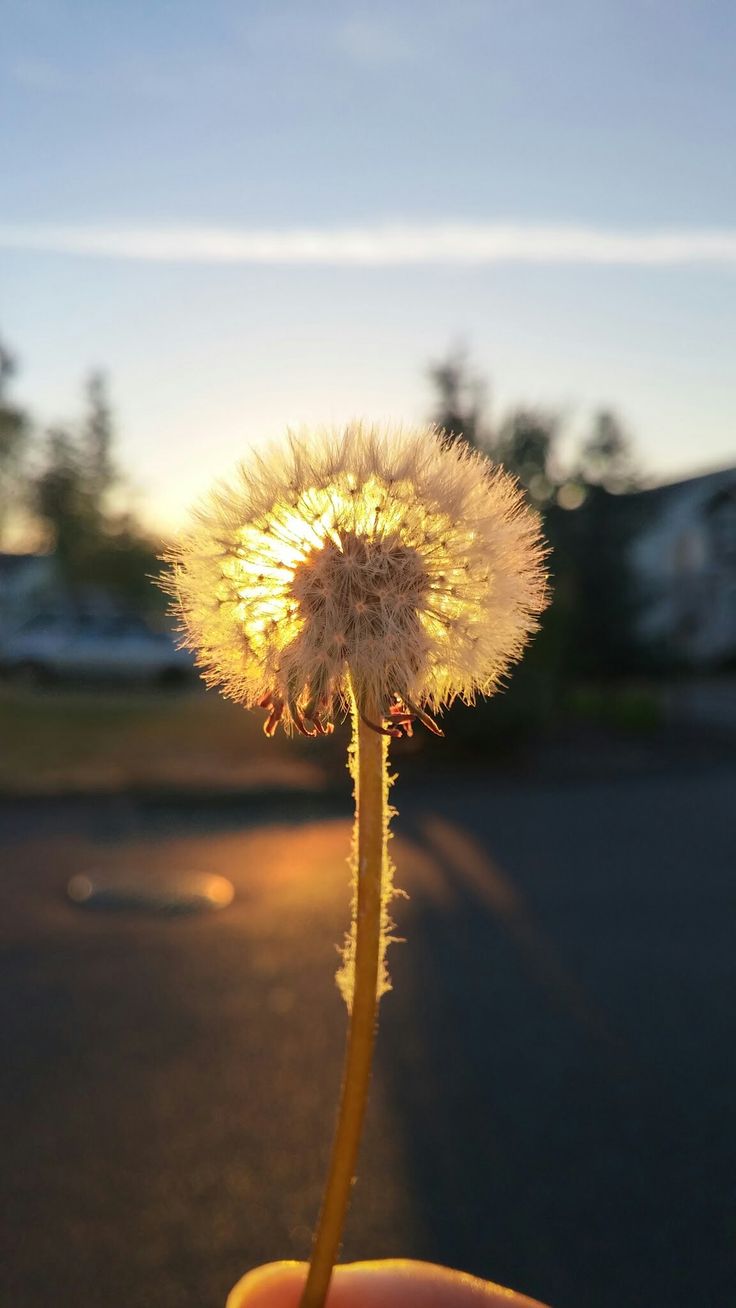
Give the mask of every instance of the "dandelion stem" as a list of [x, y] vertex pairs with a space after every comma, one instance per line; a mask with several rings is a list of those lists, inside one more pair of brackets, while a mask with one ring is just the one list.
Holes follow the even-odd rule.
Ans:
[[[340, 1106], [322, 1207], [309, 1270], [300, 1308], [323, 1308], [339, 1248], [355, 1169], [368, 1091], [376, 1027], [382, 924], [382, 892], [386, 859], [388, 775], [388, 737], [371, 729], [361, 718], [353, 698], [353, 747], [352, 766], [355, 783], [357, 846], [357, 895], [356, 899], [354, 989], [347, 1039]], [[380, 711], [366, 705], [366, 717], [380, 715]]]

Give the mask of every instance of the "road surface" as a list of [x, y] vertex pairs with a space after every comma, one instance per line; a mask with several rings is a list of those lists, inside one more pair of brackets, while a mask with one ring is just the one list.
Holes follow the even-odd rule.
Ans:
[[[394, 854], [408, 899], [395, 902], [399, 935], [390, 960], [395, 989], [383, 1003], [369, 1119], [344, 1249], [345, 1258], [402, 1255], [438, 1260], [488, 1276], [564, 1308], [725, 1308], [736, 1284], [734, 997], [736, 913], [736, 771], [723, 765], [708, 770], [556, 785], [486, 778], [414, 791], [404, 779], [397, 784]], [[332, 979], [347, 914], [348, 810], [233, 809], [145, 807], [103, 800], [69, 806], [38, 803], [0, 811], [2, 952], [0, 1101], [3, 1131], [0, 1303], [20, 1308], [221, 1308], [230, 1287], [250, 1265], [275, 1258], [307, 1256], [329, 1144], [346, 1017]], [[236, 885], [233, 906], [210, 916], [168, 917], [80, 909], [64, 898], [71, 875], [118, 868], [156, 878], [172, 868], [224, 874]]]

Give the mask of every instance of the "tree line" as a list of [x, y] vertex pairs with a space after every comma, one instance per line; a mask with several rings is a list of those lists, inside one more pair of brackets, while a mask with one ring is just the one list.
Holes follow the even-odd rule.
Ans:
[[622, 421], [612, 409], [602, 408], [594, 413], [589, 430], [579, 441], [572, 455], [563, 460], [559, 451], [565, 425], [562, 417], [552, 410], [522, 405], [514, 408], [494, 424], [488, 415], [486, 402], [487, 382], [472, 371], [464, 351], [456, 351], [429, 367], [428, 377], [435, 394], [434, 422], [447, 433], [449, 440], [465, 439], [469, 444], [483, 450], [517, 476], [532, 500], [542, 511], [555, 504], [566, 510], [576, 509], [583, 504], [591, 489], [601, 487], [612, 493], [632, 491], [641, 483], [631, 439]]
[[[456, 351], [428, 368], [433, 402], [431, 416], [451, 441], [464, 440], [485, 451], [517, 476], [544, 518], [545, 533], [552, 547], [550, 563], [554, 601], [541, 633], [514, 684], [537, 677], [537, 691], [555, 696], [558, 676], [613, 675], [630, 667], [634, 654], [631, 633], [639, 598], [626, 561], [630, 516], [621, 510], [626, 494], [640, 483], [632, 443], [622, 422], [610, 408], [594, 413], [588, 430], [564, 460], [560, 448], [566, 427], [555, 412], [519, 405], [493, 423], [488, 414], [486, 382], [472, 370], [465, 355]], [[70, 586], [96, 585], [116, 593], [128, 604], [149, 607], [161, 601], [149, 578], [159, 569], [160, 543], [153, 540], [130, 508], [125, 478], [117, 460], [115, 423], [105, 374], [93, 371], [85, 382], [78, 420], [40, 430], [26, 411], [11, 399], [17, 364], [11, 352], [0, 344], [0, 550], [21, 522], [33, 549], [54, 550], [62, 575]]]
[[12, 540], [23, 540], [35, 550], [54, 550], [63, 579], [72, 586], [94, 585], [113, 591], [128, 602], [146, 607], [159, 602], [149, 577], [158, 570], [159, 547], [127, 504], [128, 486], [115, 457], [115, 426], [105, 373], [92, 371], [84, 385], [79, 419], [39, 430], [28, 412], [13, 402], [11, 391], [18, 364], [10, 350], [0, 342], [0, 550]]
[[562, 446], [566, 433], [564, 418], [554, 411], [521, 405], [492, 422], [488, 414], [486, 381], [471, 369], [465, 353], [455, 351], [430, 367], [428, 376], [436, 398], [432, 416], [451, 441], [464, 439], [502, 464], [517, 477], [542, 516], [545, 536], [550, 546], [549, 566], [552, 602], [533, 645], [500, 700], [490, 700], [476, 715], [459, 715], [452, 728], [483, 735], [488, 726], [538, 726], [541, 720], [555, 718], [567, 687], [588, 680], [599, 683], [646, 669], [647, 653], [636, 643], [636, 621], [645, 599], [629, 561], [630, 542], [639, 524], [640, 506], [634, 492], [641, 486], [641, 476], [632, 439], [618, 415], [608, 407], [593, 413], [587, 428], [564, 456]]

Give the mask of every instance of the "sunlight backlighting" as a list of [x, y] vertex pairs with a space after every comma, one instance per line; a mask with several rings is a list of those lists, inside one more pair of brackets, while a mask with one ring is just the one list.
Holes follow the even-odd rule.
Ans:
[[[237, 550], [222, 562], [223, 577], [237, 586], [237, 613], [249, 644], [256, 650], [267, 642], [285, 648], [298, 636], [305, 619], [293, 588], [296, 571], [330, 540], [339, 552], [344, 550], [345, 534], [375, 539], [377, 531], [384, 541], [400, 530], [402, 542], [407, 548], [421, 549], [424, 557], [438, 556], [434, 541], [454, 528], [448, 515], [422, 515], [420, 504], [407, 520], [406, 505], [412, 489], [408, 482], [396, 482], [390, 488], [375, 476], [358, 489], [351, 474], [345, 474], [327, 488], [312, 487], [294, 496], [293, 502], [276, 503], [263, 523], [245, 525], [240, 531]], [[433, 599], [418, 616], [429, 636], [443, 630], [447, 620], [457, 616], [462, 602], [447, 589], [447, 565], [436, 579], [430, 571], [426, 586]], [[223, 587], [221, 598], [225, 602], [232, 594], [230, 587]]]

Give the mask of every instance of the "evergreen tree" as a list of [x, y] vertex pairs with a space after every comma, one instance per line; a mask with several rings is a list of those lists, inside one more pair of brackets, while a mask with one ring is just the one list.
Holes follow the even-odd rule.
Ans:
[[579, 456], [579, 475], [584, 484], [592, 486], [601, 486], [614, 493], [635, 489], [638, 484], [638, 476], [630, 438], [616, 414], [609, 409], [601, 409], [594, 416], [592, 430], [582, 443]]
[[538, 409], [520, 408], [510, 414], [501, 425], [498, 435], [492, 446], [493, 457], [517, 476], [522, 485], [526, 487], [532, 500], [539, 506], [544, 506], [551, 500], [558, 486], [558, 480], [554, 468], [554, 460], [559, 430], [559, 421], [554, 415]]
[[88, 487], [101, 506], [105, 493], [115, 481], [116, 475], [112, 458], [112, 448], [114, 440], [114, 423], [108, 393], [107, 377], [103, 372], [95, 371], [88, 377], [85, 388], [87, 407], [83, 428], [83, 449]]
[[159, 596], [150, 583], [150, 576], [159, 570], [156, 548], [131, 513], [115, 511], [111, 505], [111, 492], [123, 490], [125, 482], [115, 466], [114, 453], [115, 428], [104, 375], [95, 372], [86, 384], [87, 410], [76, 432], [55, 427], [47, 435], [41, 467], [34, 484], [36, 511], [44, 521], [66, 580], [73, 584], [95, 584], [118, 593], [125, 602], [159, 604]]
[[24, 461], [29, 439], [30, 427], [27, 415], [12, 403], [8, 395], [9, 386], [16, 373], [16, 361], [8, 349], [0, 341], [0, 543], [1, 547], [12, 514], [23, 498], [24, 483], [23, 479]]
[[448, 444], [462, 438], [475, 448], [485, 445], [488, 437], [483, 428], [483, 415], [485, 388], [479, 380], [470, 373], [467, 358], [463, 351], [459, 350], [448, 354], [445, 359], [431, 365], [428, 371], [429, 378], [436, 391], [436, 406], [431, 420], [447, 434]]

